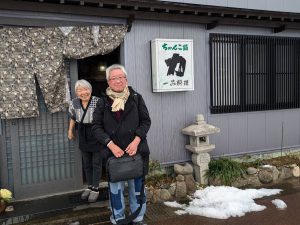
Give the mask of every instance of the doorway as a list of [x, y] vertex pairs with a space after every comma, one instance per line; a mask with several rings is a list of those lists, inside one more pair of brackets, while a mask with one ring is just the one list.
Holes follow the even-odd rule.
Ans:
[[106, 80], [105, 73], [106, 68], [113, 64], [117, 64], [120, 63], [120, 47], [119, 47], [110, 53], [105, 55], [101, 55], [93, 56], [86, 58], [78, 60], [78, 79], [84, 79], [90, 82], [92, 86], [93, 91], [92, 95], [100, 97], [101, 93], [104, 93], [108, 85]]
[[[78, 79], [84, 79], [88, 81], [92, 86], [92, 95], [95, 96], [100, 97], [103, 92], [104, 94], [108, 85], [106, 79], [106, 68], [113, 64], [120, 64], [120, 46], [110, 53], [105, 55], [100, 55], [88, 57], [83, 59], [79, 59], [77, 62], [78, 68]], [[106, 177], [105, 162], [103, 162], [102, 167], [102, 176], [100, 181], [107, 181]], [[82, 167], [83, 183], [86, 183], [86, 180], [84, 172]]]

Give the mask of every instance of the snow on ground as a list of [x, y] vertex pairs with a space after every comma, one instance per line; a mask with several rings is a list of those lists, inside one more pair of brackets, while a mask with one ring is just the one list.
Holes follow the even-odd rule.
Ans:
[[[202, 190], [197, 190], [194, 194], [193, 198], [189, 205], [181, 204], [174, 202], [165, 202], [164, 204], [171, 207], [180, 208], [175, 213], [181, 215], [186, 213], [194, 215], [198, 215], [213, 218], [222, 219], [226, 219], [230, 217], [239, 217], [244, 216], [246, 212], [260, 211], [264, 210], [266, 207], [262, 205], [256, 204], [254, 200], [255, 199], [278, 194], [283, 190], [279, 189], [246, 189], [244, 190], [233, 187], [221, 186], [216, 187], [210, 186]], [[273, 202], [277, 207], [283, 207], [284, 202], [278, 199], [278, 201]]]
[[279, 199], [274, 199], [276, 200], [272, 200], [272, 202], [276, 207], [276, 208], [280, 209], [284, 209], [288, 207], [287, 206], [285, 202]]

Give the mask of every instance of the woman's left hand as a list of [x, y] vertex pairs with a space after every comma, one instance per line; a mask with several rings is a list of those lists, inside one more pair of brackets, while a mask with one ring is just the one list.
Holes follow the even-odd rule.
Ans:
[[71, 140], [75, 138], [75, 136], [73, 132], [74, 131], [69, 129], [68, 132], [68, 136], [69, 140]]
[[136, 136], [134, 140], [129, 144], [125, 150], [126, 153], [130, 155], [128, 156], [132, 156], [136, 154], [137, 153], [137, 149], [140, 142], [141, 141], [140, 137]]

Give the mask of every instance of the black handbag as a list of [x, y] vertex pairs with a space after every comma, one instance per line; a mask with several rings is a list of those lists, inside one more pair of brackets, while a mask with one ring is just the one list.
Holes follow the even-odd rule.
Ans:
[[144, 174], [144, 161], [141, 155], [139, 154], [132, 156], [126, 154], [123, 156], [118, 158], [114, 157], [110, 157], [107, 161], [107, 165], [106, 165], [108, 177], [109, 182], [113, 182], [124, 181], [136, 178], [142, 177]]

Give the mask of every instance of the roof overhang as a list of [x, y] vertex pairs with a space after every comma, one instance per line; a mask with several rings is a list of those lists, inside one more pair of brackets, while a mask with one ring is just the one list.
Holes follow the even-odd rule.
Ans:
[[212, 29], [219, 25], [228, 25], [247, 26], [272, 28], [276, 32], [280, 32], [286, 29], [300, 29], [300, 13], [294, 13], [260, 10], [243, 9], [213, 6], [180, 3], [143, 0], [56, 0], [9, 0], [0, 2], [0, 9], [7, 12], [14, 11], [32, 13], [40, 13], [58, 15], [83, 17], [98, 18], [123, 19], [128, 20], [129, 23], [136, 19], [164, 21], [187, 23], [205, 24], [207, 29]]

